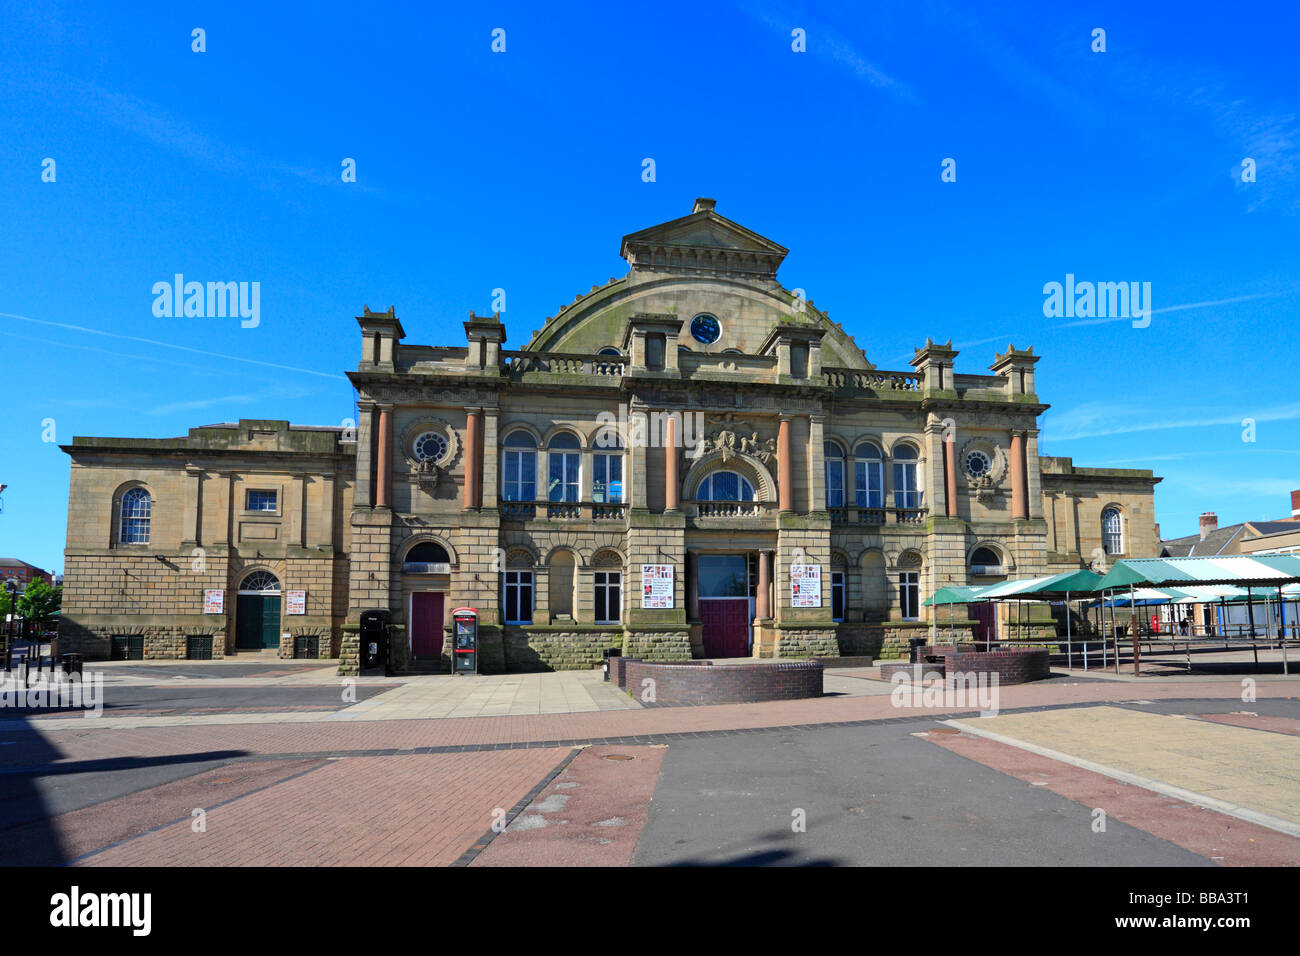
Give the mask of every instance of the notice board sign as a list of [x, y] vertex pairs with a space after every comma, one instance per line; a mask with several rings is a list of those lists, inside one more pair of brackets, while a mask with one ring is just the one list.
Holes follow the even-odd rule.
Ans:
[[674, 605], [674, 565], [642, 564], [641, 569], [642, 594], [641, 607], [651, 609], [672, 609]]
[[292, 615], [304, 615], [306, 594], [305, 590], [292, 590], [287, 592], [287, 614]]
[[821, 567], [817, 565], [792, 565], [790, 570], [792, 598], [791, 606], [796, 608], [821, 607]]
[[204, 589], [204, 614], [224, 614], [224, 591], [220, 589]]

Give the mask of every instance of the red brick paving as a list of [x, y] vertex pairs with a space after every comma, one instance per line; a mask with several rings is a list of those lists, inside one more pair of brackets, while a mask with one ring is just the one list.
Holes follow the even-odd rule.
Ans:
[[928, 733], [925, 739], [950, 751], [1024, 781], [1038, 784], [1079, 804], [1079, 826], [1092, 826], [1091, 808], [1102, 808], [1110, 820], [1123, 822], [1226, 866], [1300, 866], [1300, 839], [1176, 799], [1010, 745], [967, 734]]
[[[535, 799], [510, 828], [495, 838], [473, 861], [473, 866], [629, 866], [647, 817], [649, 804], [657, 784], [666, 748], [661, 746], [595, 746], [584, 750]], [[524, 829], [520, 824], [531, 820], [545, 820], [546, 826]], [[608, 759], [630, 756], [631, 760]], [[555, 803], [555, 810], [545, 809]]]
[[84, 865], [153, 866], [271, 866], [294, 865], [439, 866], [453, 863], [491, 827], [493, 809], [510, 810], [570, 752], [562, 747], [472, 753], [375, 757], [358, 756], [325, 762], [317, 769], [207, 811], [205, 833], [194, 833], [188, 818], [87, 858]]
[[[541, 715], [369, 721], [321, 721], [276, 723], [272, 718], [252, 724], [190, 725], [115, 730], [106, 722], [87, 720], [85, 729], [36, 732], [66, 760], [92, 760], [130, 755], [150, 757], [233, 750], [272, 755], [395, 748], [462, 746], [501, 743], [574, 740], [924, 716], [971, 711], [970, 707], [894, 708], [888, 695], [861, 697], [841, 697], [765, 703]], [[1019, 685], [999, 689], [1001, 709], [1078, 703], [1191, 698], [1238, 700], [1241, 690], [1236, 682], [1190, 683], [1098, 683]], [[1300, 691], [1299, 679], [1259, 685], [1260, 698], [1296, 696]], [[21, 753], [0, 752], [0, 766], [24, 762]]]

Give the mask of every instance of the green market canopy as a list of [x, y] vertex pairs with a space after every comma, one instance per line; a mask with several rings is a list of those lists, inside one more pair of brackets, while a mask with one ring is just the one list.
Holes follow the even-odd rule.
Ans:
[[1237, 587], [1277, 588], [1300, 582], [1300, 555], [1279, 554], [1275, 555], [1242, 555], [1175, 558], [1143, 558], [1118, 560], [1098, 584], [1097, 590], [1111, 590], [1138, 586], [1186, 590], [1182, 585], [1229, 585]]

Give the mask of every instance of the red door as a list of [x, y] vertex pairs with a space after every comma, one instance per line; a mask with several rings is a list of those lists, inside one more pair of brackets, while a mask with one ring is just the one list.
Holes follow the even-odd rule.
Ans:
[[749, 603], [748, 599], [713, 599], [701, 598], [699, 602], [702, 627], [702, 636], [705, 658], [745, 657], [750, 655], [748, 643]]
[[412, 657], [417, 660], [436, 660], [441, 654], [443, 639], [444, 597], [443, 593], [417, 592], [412, 595], [411, 634]]

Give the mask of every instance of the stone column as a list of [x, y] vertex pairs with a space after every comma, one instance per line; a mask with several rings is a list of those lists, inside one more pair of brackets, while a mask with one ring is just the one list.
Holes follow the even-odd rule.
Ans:
[[391, 460], [392, 405], [381, 405], [379, 409], [379, 422], [377, 443], [377, 474], [375, 504], [376, 508], [390, 508]]
[[955, 456], [956, 452], [954, 437], [948, 436], [942, 441], [944, 465], [946, 514], [951, 517], [957, 517], [957, 485]]
[[1024, 432], [1016, 431], [1011, 433], [1011, 449], [1010, 460], [1012, 495], [1012, 517], [1016, 519], [1022, 519], [1027, 517], [1027, 499], [1025, 459]]
[[679, 510], [679, 493], [677, 439], [676, 429], [677, 420], [672, 413], [666, 417], [664, 430], [665, 478], [665, 511], [672, 512]]
[[790, 419], [786, 416], [782, 416], [779, 421], [778, 436], [778, 506], [780, 511], [788, 512], [793, 510], [792, 495], [793, 488], [791, 450], [792, 445], [790, 435]]
[[758, 553], [758, 576], [756, 594], [756, 617], [760, 620], [768, 620], [771, 616], [770, 591], [771, 581], [771, 564], [772, 552], [761, 549]]
[[332, 475], [322, 475], [319, 480], [321, 485], [320, 498], [320, 515], [317, 524], [317, 546], [327, 548], [332, 555], [334, 548], [334, 524], [335, 502], [334, 479]]
[[186, 544], [195, 548], [201, 544], [202, 483], [203, 477], [202, 470], [196, 465], [189, 464], [185, 465], [186, 486], [183, 548]]
[[467, 420], [465, 445], [465, 481], [463, 499], [464, 509], [481, 507], [481, 479], [480, 466], [482, 409], [469, 409]]
[[308, 490], [309, 476], [305, 474], [300, 474], [295, 477], [299, 485], [299, 510], [297, 534], [297, 544], [304, 549], [308, 547]]

